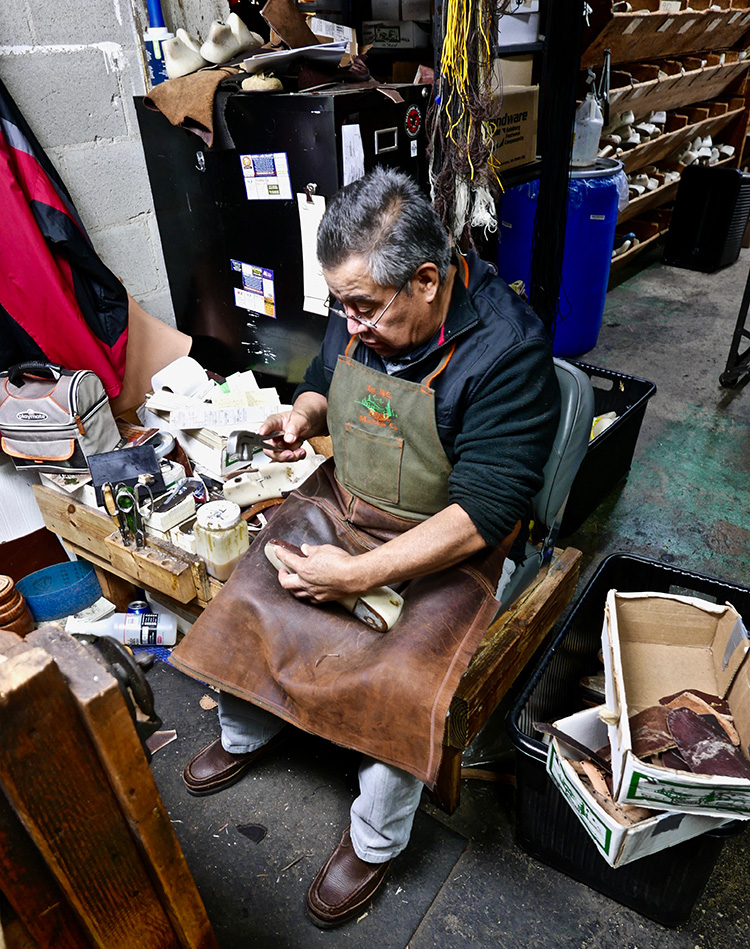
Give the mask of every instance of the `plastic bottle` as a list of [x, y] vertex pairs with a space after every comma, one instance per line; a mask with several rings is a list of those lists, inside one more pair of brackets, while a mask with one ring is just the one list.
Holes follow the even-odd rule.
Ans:
[[143, 38], [144, 42], [146, 63], [150, 84], [152, 88], [156, 85], [168, 79], [162, 47], [162, 43], [169, 39], [173, 38], [174, 34], [167, 29], [163, 17], [160, 0], [147, 0], [149, 23], [149, 27], [144, 32]]
[[[581, 105], [576, 109], [571, 165], [575, 167], [592, 166], [596, 161], [603, 124], [603, 114], [592, 85]], [[591, 75], [588, 81], [592, 82]]]
[[249, 535], [247, 525], [242, 518], [239, 505], [229, 500], [208, 502], [199, 509], [194, 530], [196, 554], [205, 560], [208, 573], [220, 581], [227, 580], [238, 562], [249, 546]]
[[176, 644], [177, 624], [175, 616], [159, 613], [148, 612], [140, 614], [114, 614], [100, 621], [88, 621], [71, 618], [66, 622], [66, 632], [73, 634], [82, 634], [98, 636], [109, 636], [129, 646], [170, 646]]

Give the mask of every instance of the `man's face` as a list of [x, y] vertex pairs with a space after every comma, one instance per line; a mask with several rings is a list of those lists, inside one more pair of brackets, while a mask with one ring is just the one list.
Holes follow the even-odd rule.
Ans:
[[[415, 276], [402, 287], [382, 287], [373, 281], [363, 260], [357, 256], [353, 256], [334, 269], [324, 269], [323, 274], [331, 294], [346, 313], [348, 331], [381, 356], [386, 358], [410, 351], [428, 340], [437, 330], [439, 323], [431, 306], [437, 291], [420, 279], [421, 267]], [[332, 312], [331, 319], [341, 319]]]

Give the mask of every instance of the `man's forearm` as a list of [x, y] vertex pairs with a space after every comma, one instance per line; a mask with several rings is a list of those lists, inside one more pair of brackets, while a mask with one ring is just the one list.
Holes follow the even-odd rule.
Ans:
[[452, 504], [418, 525], [372, 551], [352, 558], [350, 566], [354, 574], [354, 585], [358, 592], [375, 586], [392, 584], [428, 574], [453, 566], [475, 553], [485, 548], [486, 544], [466, 512], [458, 504]]

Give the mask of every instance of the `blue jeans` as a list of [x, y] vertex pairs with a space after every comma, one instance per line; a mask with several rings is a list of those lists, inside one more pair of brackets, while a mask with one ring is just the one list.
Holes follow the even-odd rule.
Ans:
[[[359, 858], [368, 862], [379, 863], [392, 859], [404, 849], [408, 842], [415, 814], [420, 802], [423, 785], [419, 779], [404, 771], [363, 755], [359, 771], [360, 793], [351, 806], [351, 838], [355, 852]], [[253, 751], [265, 744], [284, 727], [285, 723], [273, 714], [229, 693], [221, 692], [218, 706], [222, 745], [227, 752], [239, 755]]]

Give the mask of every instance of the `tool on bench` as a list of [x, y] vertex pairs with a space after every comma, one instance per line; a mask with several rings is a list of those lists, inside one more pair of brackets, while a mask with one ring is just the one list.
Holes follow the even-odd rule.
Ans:
[[230, 465], [242, 461], [252, 462], [253, 454], [266, 448], [274, 448], [273, 444], [269, 444], [268, 440], [280, 437], [285, 433], [281, 429], [265, 435], [245, 430], [235, 430], [227, 437], [226, 456], [226, 464]]

